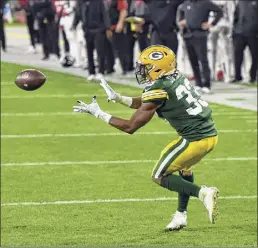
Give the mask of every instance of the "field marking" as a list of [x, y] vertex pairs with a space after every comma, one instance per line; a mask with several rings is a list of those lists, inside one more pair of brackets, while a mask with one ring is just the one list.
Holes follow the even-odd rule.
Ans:
[[[105, 133], [64, 133], [56, 134], [52, 133], [40, 134], [5, 134], [1, 135], [1, 139], [14, 139], [39, 138], [45, 138], [66, 137], [83, 137], [110, 136], [132, 136], [128, 134], [121, 132], [107, 132]], [[161, 135], [176, 134], [176, 132], [174, 131], [147, 131], [145, 132], [137, 132], [133, 135]], [[227, 134], [228, 133], [256, 133], [258, 129], [246, 129], [242, 130], [218, 130], [219, 134], [223, 133]]]
[[226, 118], [231, 119], [247, 119], [251, 120], [256, 119], [257, 121], [257, 116], [253, 115], [240, 115], [238, 116], [234, 115], [236, 116], [230, 115]]
[[[87, 97], [91, 97], [94, 95], [92, 94], [71, 94], [73, 95], [65, 94], [57, 94], [41, 95], [26, 93], [23, 94], [25, 95], [2, 95], [1, 98], [4, 99], [24, 99], [47, 98], [66, 98]], [[97, 97], [107, 97], [107, 95], [103, 94], [98, 94]]]
[[[11, 113], [5, 112], [7, 113], [1, 113], [1, 117], [25, 117], [49, 116], [66, 116], [79, 115], [71, 111], [69, 112], [31, 112], [21, 113]], [[246, 114], [248, 113], [235, 112], [217, 111], [211, 115], [216, 116], [229, 116], [233, 118], [249, 118], [249, 117], [253, 118], [257, 118], [257, 116], [253, 113]], [[114, 113], [119, 114], [133, 113], [135, 111], [133, 110], [106, 110], [106, 112]]]
[[[1, 163], [1, 166], [31, 166], [58, 165], [96, 165], [103, 164], [101, 165], [108, 164], [130, 164], [149, 163], [154, 163], [158, 160], [113, 160], [109, 160], [105, 161], [61, 161], [53, 162], [55, 161], [49, 162], [36, 162], [8, 163]], [[258, 157], [230, 157], [226, 158], [217, 158], [203, 159], [203, 161], [256, 161]]]
[[246, 122], [249, 123], [257, 123], [257, 120], [248, 120], [247, 118]]
[[[44, 202], [21, 202], [7, 203], [3, 203], [2, 202], [1, 207], [6, 206], [32, 206], [53, 205], [61, 205], [82, 204], [86, 204], [107, 203], [114, 203], [135, 202], [144, 202], [165, 201], [176, 201], [179, 199], [176, 197], [161, 197], [159, 198], [135, 198], [115, 199], [107, 199], [87, 200], [78, 200], [64, 201]], [[238, 196], [220, 196], [219, 199], [227, 200], [248, 199], [257, 199], [257, 195], [246, 196], [242, 196], [236, 195]], [[191, 197], [193, 198], [190, 199], [195, 200], [199, 200], [196, 198]]]
[[[47, 116], [78, 116], [78, 114], [71, 111], [69, 112], [37, 112], [19, 113], [1, 113], [1, 117], [27, 117]], [[109, 110], [105, 112], [110, 112], [118, 114], [125, 113], [131, 113], [134, 111], [132, 110], [123, 111], [117, 110]]]
[[[63, 98], [82, 97], [91, 97], [94, 95], [92, 94], [75, 94], [69, 95], [69, 93], [59, 94], [30, 94], [30, 92], [25, 92], [20, 95], [2, 95], [1, 98], [4, 99], [33, 99], [38, 98]], [[139, 89], [139, 91], [130, 91], [130, 94], [141, 94], [141, 89]], [[98, 94], [97, 93], [97, 97], [107, 97], [107, 95], [102, 93]], [[11, 85], [15, 86], [15, 83], [11, 84], [7, 84], [5, 81], [3, 85]], [[223, 106], [213, 106], [213, 108], [220, 108]]]
[[13, 82], [8, 81], [10, 82], [7, 81], [1, 81], [0, 85], [3, 86], [7, 86], [5, 85], [11, 86], [9, 85], [15, 86], [15, 83]]

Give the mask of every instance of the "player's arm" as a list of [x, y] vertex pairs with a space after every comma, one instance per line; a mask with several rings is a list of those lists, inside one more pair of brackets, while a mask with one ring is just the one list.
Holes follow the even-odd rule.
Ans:
[[141, 97], [136, 97], [132, 98], [132, 103], [130, 107], [130, 108], [135, 109], [139, 109], [141, 107], [142, 103]]
[[129, 134], [132, 134], [140, 128], [147, 124], [152, 118], [156, 112], [157, 106], [155, 103], [149, 102], [150, 103], [145, 103], [141, 104], [141, 107], [136, 110], [136, 111], [129, 120], [127, 120], [112, 116], [109, 122], [110, 125], [120, 130]]
[[113, 90], [109, 85], [104, 79], [101, 79], [101, 83], [100, 84], [104, 89], [108, 97], [108, 102], [111, 101], [115, 102], [119, 102], [120, 104], [124, 105], [133, 109], [139, 109], [142, 103], [141, 97], [133, 97], [123, 96]]
[[81, 105], [79, 106], [73, 106], [74, 112], [87, 113], [88, 113], [104, 121], [114, 127], [122, 131], [127, 133], [132, 134], [137, 130], [148, 123], [152, 118], [158, 106], [156, 103], [150, 102], [146, 103], [142, 103], [140, 108], [137, 109], [137, 110], [129, 120], [127, 120], [120, 118], [112, 116], [109, 114], [101, 110], [96, 100], [96, 97], [94, 96], [91, 104], [87, 104], [81, 101], [76, 101]]

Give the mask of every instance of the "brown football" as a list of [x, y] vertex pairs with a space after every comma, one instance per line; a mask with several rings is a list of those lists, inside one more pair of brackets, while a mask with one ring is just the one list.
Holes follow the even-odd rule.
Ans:
[[45, 83], [46, 79], [45, 75], [41, 72], [35, 69], [28, 69], [24, 70], [16, 77], [15, 84], [20, 88], [27, 91], [31, 91], [35, 90], [39, 88]]

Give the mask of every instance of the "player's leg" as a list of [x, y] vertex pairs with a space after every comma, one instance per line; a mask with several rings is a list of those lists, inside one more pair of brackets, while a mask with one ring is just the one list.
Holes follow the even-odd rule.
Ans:
[[[182, 175], [183, 179], [192, 183], [194, 180], [193, 175], [190, 169], [193, 165], [197, 164], [206, 154], [213, 150], [217, 143], [217, 137], [209, 137], [211, 138], [206, 138], [199, 141], [191, 142], [190, 143], [186, 150], [181, 153], [170, 165], [165, 173], [169, 175], [171, 173], [180, 169], [179, 173]], [[179, 195], [178, 212], [186, 213], [189, 197], [186, 193], [180, 193]], [[217, 203], [209, 200], [211, 199], [207, 199], [203, 202], [208, 206], [208, 210], [210, 214], [210, 221], [214, 223], [217, 212], [216, 206], [211, 206]], [[204, 200], [202, 196], [203, 192], [206, 192], [208, 188], [201, 188], [197, 197]], [[217, 198], [217, 189], [215, 190], [210, 190], [211, 195], [215, 193]], [[209, 203], [206, 202], [209, 201]]]
[[[200, 189], [197, 185], [195, 185], [190, 181], [184, 179], [181, 175], [179, 176], [171, 174], [164, 177], [162, 177], [169, 167], [173, 160], [186, 150], [190, 143], [183, 138], [179, 138], [168, 145], [162, 152], [159, 160], [156, 164], [154, 168], [152, 173], [152, 177], [153, 181], [157, 183], [161, 186], [166, 188], [172, 191], [178, 192], [179, 198], [179, 204], [178, 202], [180, 208], [186, 208], [190, 197], [190, 195], [198, 197]], [[182, 212], [178, 211], [173, 215], [173, 219], [166, 228], [166, 230], [179, 230], [187, 225], [187, 218], [186, 211], [183, 210]], [[187, 188], [188, 192], [184, 192]]]
[[[167, 225], [166, 230], [171, 231], [179, 230], [187, 226], [187, 210], [188, 204], [190, 197], [189, 195], [182, 193], [178, 193], [178, 207], [176, 211], [173, 215], [172, 221]], [[189, 171], [180, 171], [179, 174], [183, 179], [192, 183], [194, 182], [194, 178], [193, 173], [190, 169]]]
[[[182, 213], [186, 211], [187, 211], [188, 204], [190, 197], [189, 195], [183, 193], [179, 193], [178, 196], [178, 206], [177, 211]], [[183, 171], [179, 171], [179, 175], [185, 180], [189, 182], [194, 183], [194, 176], [192, 170], [187, 171], [181, 170]]]
[[[180, 138], [167, 146], [163, 151], [153, 171], [152, 176], [153, 181], [159, 184], [159, 185], [172, 191], [178, 192], [181, 197], [180, 207], [186, 208], [189, 200], [189, 196], [194, 196], [203, 201], [209, 212], [209, 217], [211, 222], [214, 223], [217, 214], [216, 201], [218, 191], [214, 188], [202, 188], [192, 183], [193, 179], [189, 171], [192, 166], [197, 163], [208, 153], [214, 148], [217, 142], [217, 137], [212, 137], [194, 142], [190, 142], [182, 138]], [[182, 228], [186, 225], [186, 212], [181, 212], [181, 216], [178, 210], [172, 221], [167, 228], [169, 230], [174, 230]], [[183, 169], [183, 177], [190, 176], [188, 179], [172, 174]]]
[[196, 89], [199, 90], [203, 87], [201, 73], [198, 59], [195, 48], [194, 47], [194, 38], [189, 38], [191, 39], [185, 39], [185, 45], [188, 55], [189, 60], [193, 71], [196, 83]]
[[[200, 187], [197, 186], [183, 179], [181, 176], [173, 175], [174, 172], [179, 171], [184, 167], [180, 165], [171, 167], [171, 165], [180, 155], [184, 153], [187, 149], [190, 144], [190, 142], [183, 138], [179, 138], [168, 145], [163, 151], [159, 160], [153, 170], [152, 175], [152, 180], [162, 186], [172, 191], [180, 193], [184, 193], [190, 196], [194, 196], [198, 197], [198, 192], [199, 194]], [[169, 168], [169, 173], [168, 171]]]

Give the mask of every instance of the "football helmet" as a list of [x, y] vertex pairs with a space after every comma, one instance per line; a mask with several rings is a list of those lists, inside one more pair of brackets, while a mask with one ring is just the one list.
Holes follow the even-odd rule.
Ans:
[[139, 57], [138, 61], [136, 62], [135, 73], [137, 80], [139, 84], [155, 82], [158, 79], [171, 74], [176, 70], [176, 56], [173, 51], [169, 48], [165, 46], [159, 45], [148, 46], [145, 50], [143, 50]]

